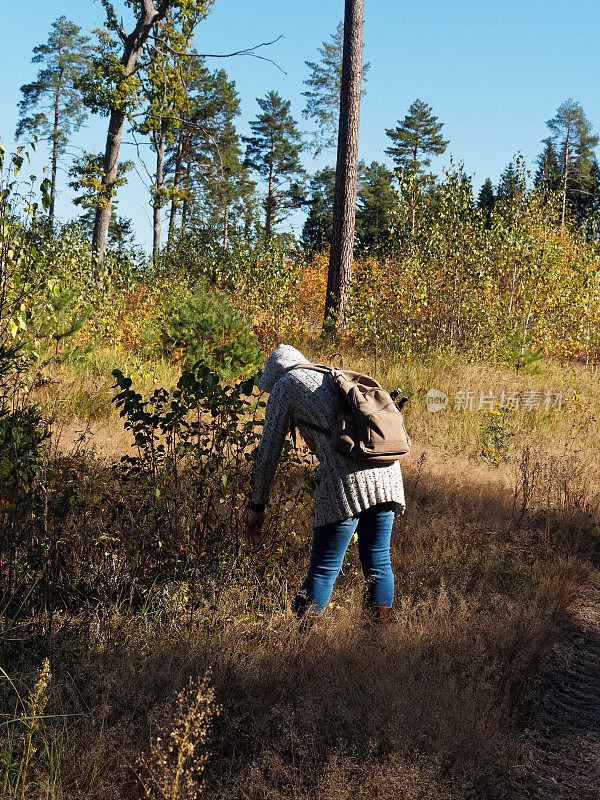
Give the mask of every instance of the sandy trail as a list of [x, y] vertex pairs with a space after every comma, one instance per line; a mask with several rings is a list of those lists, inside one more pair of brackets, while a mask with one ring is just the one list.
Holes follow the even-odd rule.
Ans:
[[572, 622], [555, 646], [527, 728], [522, 736], [523, 760], [514, 770], [510, 783], [495, 796], [504, 800], [600, 800], [600, 574], [596, 573], [592, 583], [572, 608]]

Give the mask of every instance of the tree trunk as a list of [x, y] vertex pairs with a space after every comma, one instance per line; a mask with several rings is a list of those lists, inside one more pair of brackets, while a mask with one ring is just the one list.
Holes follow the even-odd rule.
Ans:
[[416, 209], [417, 187], [418, 163], [418, 148], [416, 144], [413, 150], [412, 172], [411, 183], [410, 205], [411, 223], [411, 240], [414, 240], [416, 221]]
[[228, 246], [229, 224], [229, 204], [226, 202], [224, 210], [224, 219], [223, 242], [223, 249], [227, 250]]
[[564, 227], [566, 212], [567, 180], [568, 181], [569, 152], [570, 138], [570, 127], [567, 132], [565, 143], [564, 166], [563, 191], [562, 204], [561, 227]]
[[155, 187], [153, 203], [153, 261], [156, 266], [160, 251], [161, 229], [162, 192], [164, 181], [164, 163], [165, 135], [154, 132], [153, 139], [156, 151], [156, 164]]
[[179, 135], [178, 141], [174, 175], [173, 192], [169, 221], [167, 246], [167, 250], [170, 251], [176, 220], [178, 205], [178, 193], [180, 188], [183, 165], [183, 157], [184, 153], [183, 140], [184, 135], [182, 130]]
[[266, 200], [266, 212], [265, 235], [265, 242], [267, 245], [270, 240], [271, 236], [273, 209], [274, 200], [273, 197], [273, 160], [274, 156], [273, 154], [274, 146], [272, 140], [271, 151], [271, 161], [269, 169], [268, 194]]
[[358, 149], [362, 72], [363, 26], [364, 0], [345, 0], [344, 40], [342, 70], [336, 175], [333, 214], [333, 228], [329, 263], [327, 291], [324, 320], [324, 326], [329, 326], [333, 320], [338, 329], [343, 328], [347, 294], [352, 273], [356, 210]]
[[[189, 201], [187, 192], [186, 192], [183, 200], [182, 207], [181, 228], [182, 232], [186, 230], [187, 219], [189, 208]], [[190, 161], [188, 160], [185, 170], [186, 186], [189, 186], [190, 165]]]
[[49, 209], [49, 218], [50, 226], [53, 227], [55, 212], [56, 184], [58, 159], [59, 125], [59, 95], [57, 91], [56, 95], [54, 107], [53, 146], [52, 153], [51, 176], [50, 204]]
[[[101, 195], [96, 211], [92, 245], [97, 265], [103, 262], [106, 253], [109, 225], [111, 217], [114, 186], [118, 171], [119, 155], [123, 129], [126, 118], [126, 111], [122, 105], [111, 110], [104, 157]], [[133, 32], [126, 37], [121, 63], [124, 68], [123, 76], [125, 80], [131, 76], [143, 47], [155, 23], [164, 17], [170, 5], [170, 0], [161, 0], [158, 11], [151, 0], [142, 0], [139, 19]]]

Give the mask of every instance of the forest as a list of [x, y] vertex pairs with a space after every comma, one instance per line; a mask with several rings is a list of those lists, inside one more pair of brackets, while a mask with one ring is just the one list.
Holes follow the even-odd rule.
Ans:
[[[380, 157], [367, 163], [359, 152], [359, 111], [375, 80], [363, 53], [363, 0], [338, 1], [340, 24], [305, 59], [301, 109], [273, 88], [254, 98], [249, 119], [228, 68], [232, 58], [267, 60], [274, 74], [281, 70], [271, 40], [230, 53], [200, 53], [199, 31], [220, 0], [102, 0], [103, 26], [94, 30], [60, 15], [31, 54], [35, 77], [20, 87], [16, 130], [3, 129], [0, 141], [0, 797], [7, 800], [143, 798], [460, 800], [597, 797], [600, 774], [599, 388], [600, 340], [600, 138], [580, 101], [567, 96], [539, 122], [540, 145], [533, 169], [521, 153], [514, 153], [497, 179], [474, 183], [468, 165], [454, 159], [444, 121], [425, 97], [391, 112]], [[331, 353], [409, 399], [402, 413], [414, 447], [402, 466], [407, 509], [395, 521], [392, 552], [396, 597], [391, 625], [373, 631], [361, 617], [359, 549], [351, 543], [327, 611], [308, 635], [300, 631], [289, 606], [310, 556], [314, 459], [302, 439], [286, 438], [269, 505], [265, 533], [258, 546], [243, 538], [251, 473], [268, 399], [258, 386], [264, 361], [280, 343], [295, 345], [310, 361], [328, 364]], [[150, 213], [146, 232], [120, 211], [120, 197], [137, 175]], [[90, 120], [103, 135], [92, 152], [76, 145]], [[57, 213], [57, 202], [69, 190], [69, 217]]]

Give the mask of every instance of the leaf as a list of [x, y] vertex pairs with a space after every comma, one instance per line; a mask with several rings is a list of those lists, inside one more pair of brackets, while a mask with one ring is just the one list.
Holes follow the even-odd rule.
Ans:
[[24, 161], [23, 157], [19, 155], [15, 155], [13, 158], [13, 168], [14, 178], [18, 177], [20, 171]]
[[42, 196], [42, 204], [45, 211], [47, 211], [51, 204], [51, 198], [50, 194], [51, 184], [50, 179], [46, 178], [41, 182], [40, 189]]

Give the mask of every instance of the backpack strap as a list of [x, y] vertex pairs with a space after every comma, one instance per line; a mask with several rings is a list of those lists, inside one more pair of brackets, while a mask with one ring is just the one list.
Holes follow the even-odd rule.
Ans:
[[324, 366], [324, 365], [308, 363], [300, 363], [289, 367], [284, 370], [284, 375], [291, 371], [295, 369], [305, 369], [319, 372], [325, 374], [332, 374], [333, 370], [332, 368]]
[[[297, 444], [297, 430], [296, 423], [298, 422], [311, 429], [328, 436], [330, 435], [329, 430], [314, 423], [301, 419], [297, 419], [292, 418], [290, 424], [290, 431], [293, 445], [296, 450]], [[300, 363], [287, 368], [284, 373], [285, 374], [295, 369], [301, 368], [319, 372], [323, 374], [332, 374], [333, 370], [323, 365], [319, 365], [310, 363]]]

